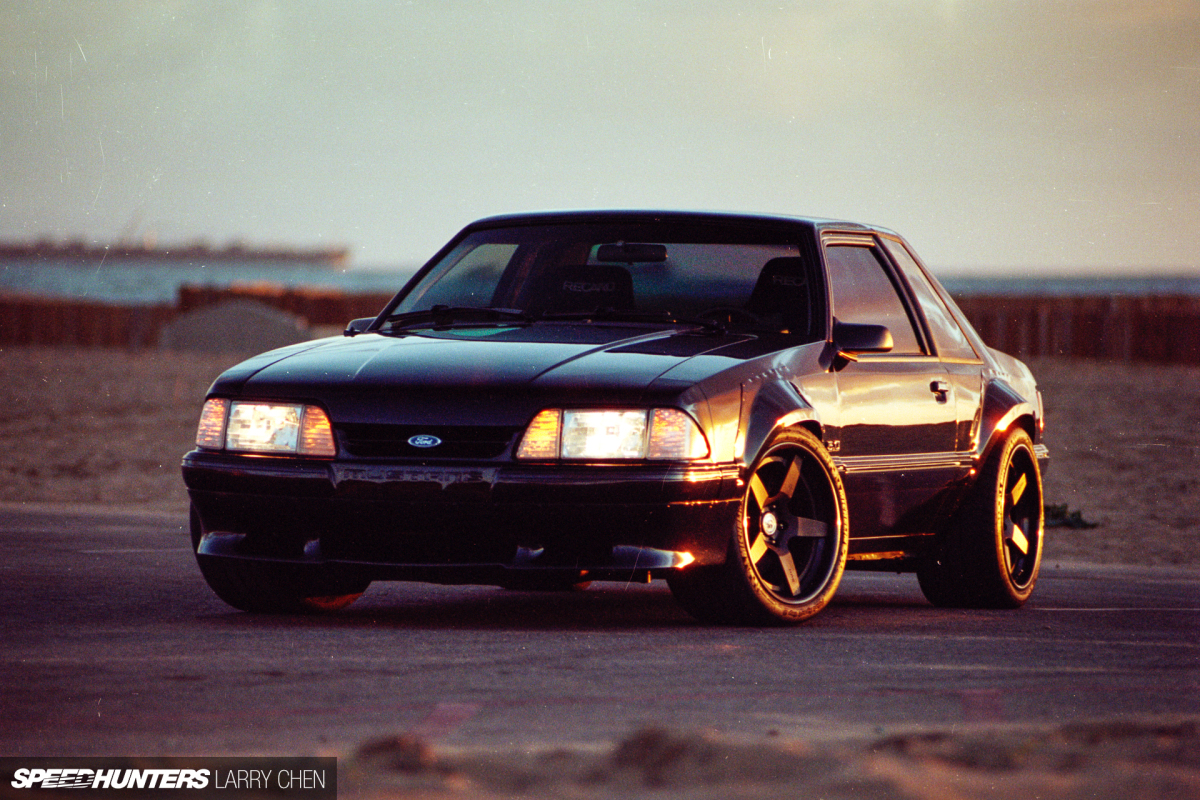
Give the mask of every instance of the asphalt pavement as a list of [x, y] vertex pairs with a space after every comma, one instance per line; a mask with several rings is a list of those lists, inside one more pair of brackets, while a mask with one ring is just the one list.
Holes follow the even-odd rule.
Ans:
[[351, 609], [329, 616], [249, 615], [230, 610], [207, 589], [195, 565], [182, 516], [11, 506], [0, 508], [0, 755], [340, 755], [375, 737], [407, 732], [446, 746], [509, 748], [607, 745], [645, 726], [711, 731], [737, 736], [827, 740], [926, 729], [944, 730], [1200, 712], [1200, 571], [1192, 570], [1045, 563], [1033, 600], [1021, 611], [940, 610], [928, 605], [911, 575], [849, 573], [833, 605], [809, 623], [789, 629], [716, 628], [697, 624], [676, 606], [664, 584], [594, 584], [588, 591], [566, 594], [520, 593], [485, 587], [377, 584]]

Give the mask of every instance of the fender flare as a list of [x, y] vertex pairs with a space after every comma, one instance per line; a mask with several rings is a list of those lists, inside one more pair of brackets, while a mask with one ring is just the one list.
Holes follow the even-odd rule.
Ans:
[[743, 444], [740, 454], [744, 466], [751, 465], [769, 441], [781, 430], [802, 425], [810, 430], [819, 440], [824, 441], [823, 425], [816, 410], [790, 382], [783, 380], [773, 380], [759, 386], [750, 403], [747, 412]]
[[[981, 464], [985, 461], [994, 446], [1002, 440], [1010, 429], [1024, 417], [1036, 422], [1038, 413], [1037, 405], [1022, 396], [1006, 382], [1000, 379], [991, 379], [985, 388], [975, 455], [976, 461]], [[1038, 438], [1035, 434], [1036, 428], [1030, 432], [1036, 443]]]

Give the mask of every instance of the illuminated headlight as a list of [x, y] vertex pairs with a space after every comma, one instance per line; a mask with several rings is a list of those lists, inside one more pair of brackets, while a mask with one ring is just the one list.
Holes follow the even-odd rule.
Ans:
[[639, 459], [645, 457], [646, 423], [646, 413], [642, 411], [589, 411], [564, 411], [560, 448], [560, 457], [567, 459]]
[[707, 441], [695, 421], [682, 410], [668, 408], [630, 410], [624, 409], [548, 409], [541, 411], [527, 427], [517, 452], [517, 459], [607, 460], [690, 460], [706, 458], [709, 452]]
[[196, 442], [199, 447], [251, 453], [274, 454], [290, 454], [321, 457], [334, 457], [336, 452], [331, 424], [325, 412], [317, 406], [298, 404], [231, 401], [214, 397], [205, 402], [198, 428]]

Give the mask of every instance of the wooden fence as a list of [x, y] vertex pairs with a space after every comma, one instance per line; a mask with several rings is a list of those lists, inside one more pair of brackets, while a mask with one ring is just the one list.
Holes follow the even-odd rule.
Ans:
[[176, 305], [124, 306], [82, 301], [0, 294], [0, 345], [80, 346], [137, 349], [158, 347], [161, 329], [181, 314], [232, 299], [248, 299], [295, 314], [314, 327], [342, 327], [351, 319], [376, 315], [391, 298], [390, 294], [346, 294], [321, 290], [289, 289], [266, 285], [216, 289], [193, 287], [181, 287]]
[[[1200, 364], [1200, 297], [1057, 297], [965, 296], [956, 299], [987, 344], [1018, 356], [1068, 356], [1123, 361]], [[346, 294], [333, 291], [262, 286], [249, 286], [226, 289], [183, 287], [174, 306], [118, 306], [87, 302], [0, 295], [0, 345], [51, 345], [130, 348], [157, 347], [160, 329], [179, 314], [234, 298], [249, 299], [298, 315], [314, 327], [340, 327], [351, 319], [377, 314], [391, 297], [383, 294]]]
[[1020, 357], [1043, 356], [1066, 356], [1123, 361], [1156, 361], [1166, 363], [1200, 364], [1200, 297], [1172, 296], [1136, 297], [1048, 297], [973, 296], [956, 298], [959, 306], [988, 345]]
[[173, 306], [117, 306], [93, 302], [12, 296], [0, 296], [0, 345], [70, 346], [138, 349], [157, 347], [160, 329], [178, 313]]

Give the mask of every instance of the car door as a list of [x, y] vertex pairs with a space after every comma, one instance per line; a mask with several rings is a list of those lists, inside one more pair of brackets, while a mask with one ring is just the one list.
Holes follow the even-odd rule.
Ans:
[[979, 429], [983, 380], [982, 374], [983, 360], [944, 302], [944, 291], [935, 286], [936, 280], [923, 269], [902, 241], [884, 236], [880, 240], [900, 275], [904, 278], [943, 368], [949, 377], [957, 417], [956, 450], [966, 458], [976, 449]]
[[[839, 358], [835, 371], [838, 398], [837, 431], [829, 436], [830, 449], [842, 474], [850, 503], [851, 535], [856, 540], [880, 539], [878, 552], [886, 552], [887, 538], [929, 532], [945, 488], [962, 473], [962, 460], [956, 452], [958, 413], [954, 387], [947, 371], [937, 355], [905, 282], [875, 236], [856, 234], [825, 234], [823, 244], [833, 318], [839, 322], [884, 325], [891, 331], [895, 346], [887, 353], [863, 353], [850, 362]], [[861, 540], [856, 549], [872, 549]]]

